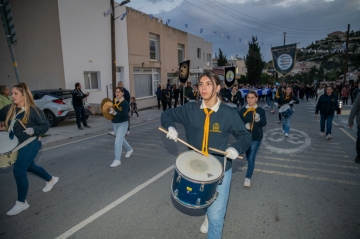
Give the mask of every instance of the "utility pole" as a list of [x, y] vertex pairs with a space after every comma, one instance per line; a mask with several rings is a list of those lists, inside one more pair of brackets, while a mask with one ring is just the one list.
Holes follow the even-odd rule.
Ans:
[[286, 37], [286, 32], [282, 33], [284, 34], [284, 45], [285, 47]]
[[347, 71], [348, 65], [348, 50], [349, 36], [350, 28], [350, 24], [348, 24], [347, 36], [346, 43], [346, 50], [345, 57], [344, 72], [344, 78], [343, 82], [345, 86], [346, 78]]
[[114, 94], [116, 86], [116, 58], [115, 39], [115, 15], [114, 6], [115, 2], [114, 0], [110, 0], [110, 4], [112, 9], [111, 18], [111, 63], [112, 81], [112, 95], [114, 98]]

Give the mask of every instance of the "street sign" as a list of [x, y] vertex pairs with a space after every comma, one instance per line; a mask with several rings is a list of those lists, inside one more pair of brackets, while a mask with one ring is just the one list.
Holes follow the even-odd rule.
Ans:
[[3, 24], [4, 29], [5, 27], [5, 33], [6, 35], [10, 40], [12, 44], [16, 42], [17, 40], [16, 32], [15, 30], [13, 17], [10, 5], [9, 0], [0, 0], [0, 7], [2, 8], [0, 12], [0, 16], [2, 20]]

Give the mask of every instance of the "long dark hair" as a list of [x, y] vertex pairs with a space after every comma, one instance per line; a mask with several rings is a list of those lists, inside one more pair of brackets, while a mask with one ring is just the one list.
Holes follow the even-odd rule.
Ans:
[[199, 82], [202, 77], [208, 77], [210, 80], [213, 86], [213, 91], [211, 96], [210, 97], [210, 98], [214, 96], [213, 95], [217, 94], [216, 90], [216, 86], [220, 85], [220, 79], [218, 75], [212, 72], [208, 71], [203, 73], [202, 73], [199, 78]]

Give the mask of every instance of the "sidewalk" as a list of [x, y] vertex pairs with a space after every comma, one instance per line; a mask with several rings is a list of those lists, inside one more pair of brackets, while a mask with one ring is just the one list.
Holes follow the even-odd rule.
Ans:
[[[78, 130], [76, 123], [76, 119], [71, 119], [65, 120], [59, 123], [57, 127], [50, 128], [46, 134], [41, 140], [43, 144], [49, 144], [68, 139], [76, 138], [80, 138], [91, 134], [98, 133], [104, 133], [112, 131], [112, 126], [111, 121], [107, 120], [101, 115], [91, 115], [87, 121], [88, 125], [92, 128], [85, 128], [82, 130]], [[140, 110], [139, 113], [139, 119], [137, 119], [136, 114], [133, 114], [133, 117], [130, 122], [130, 127], [147, 121], [159, 119], [162, 112], [163, 111], [156, 108], [150, 108], [152, 109]], [[131, 134], [131, 128], [130, 131]]]

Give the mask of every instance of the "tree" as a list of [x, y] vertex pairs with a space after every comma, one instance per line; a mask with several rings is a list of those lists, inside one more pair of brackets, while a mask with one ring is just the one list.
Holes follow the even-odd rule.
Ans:
[[247, 68], [247, 74], [246, 74], [250, 84], [252, 85], [259, 84], [260, 82], [260, 77], [265, 64], [262, 60], [262, 57], [260, 52], [260, 48], [257, 41], [257, 37], [252, 36], [252, 42], [248, 42], [249, 48], [248, 53], [245, 58], [245, 64]]
[[217, 65], [220, 66], [226, 66], [228, 63], [226, 57], [226, 55], [224, 56], [220, 48], [219, 49], [219, 55], [217, 61]]

